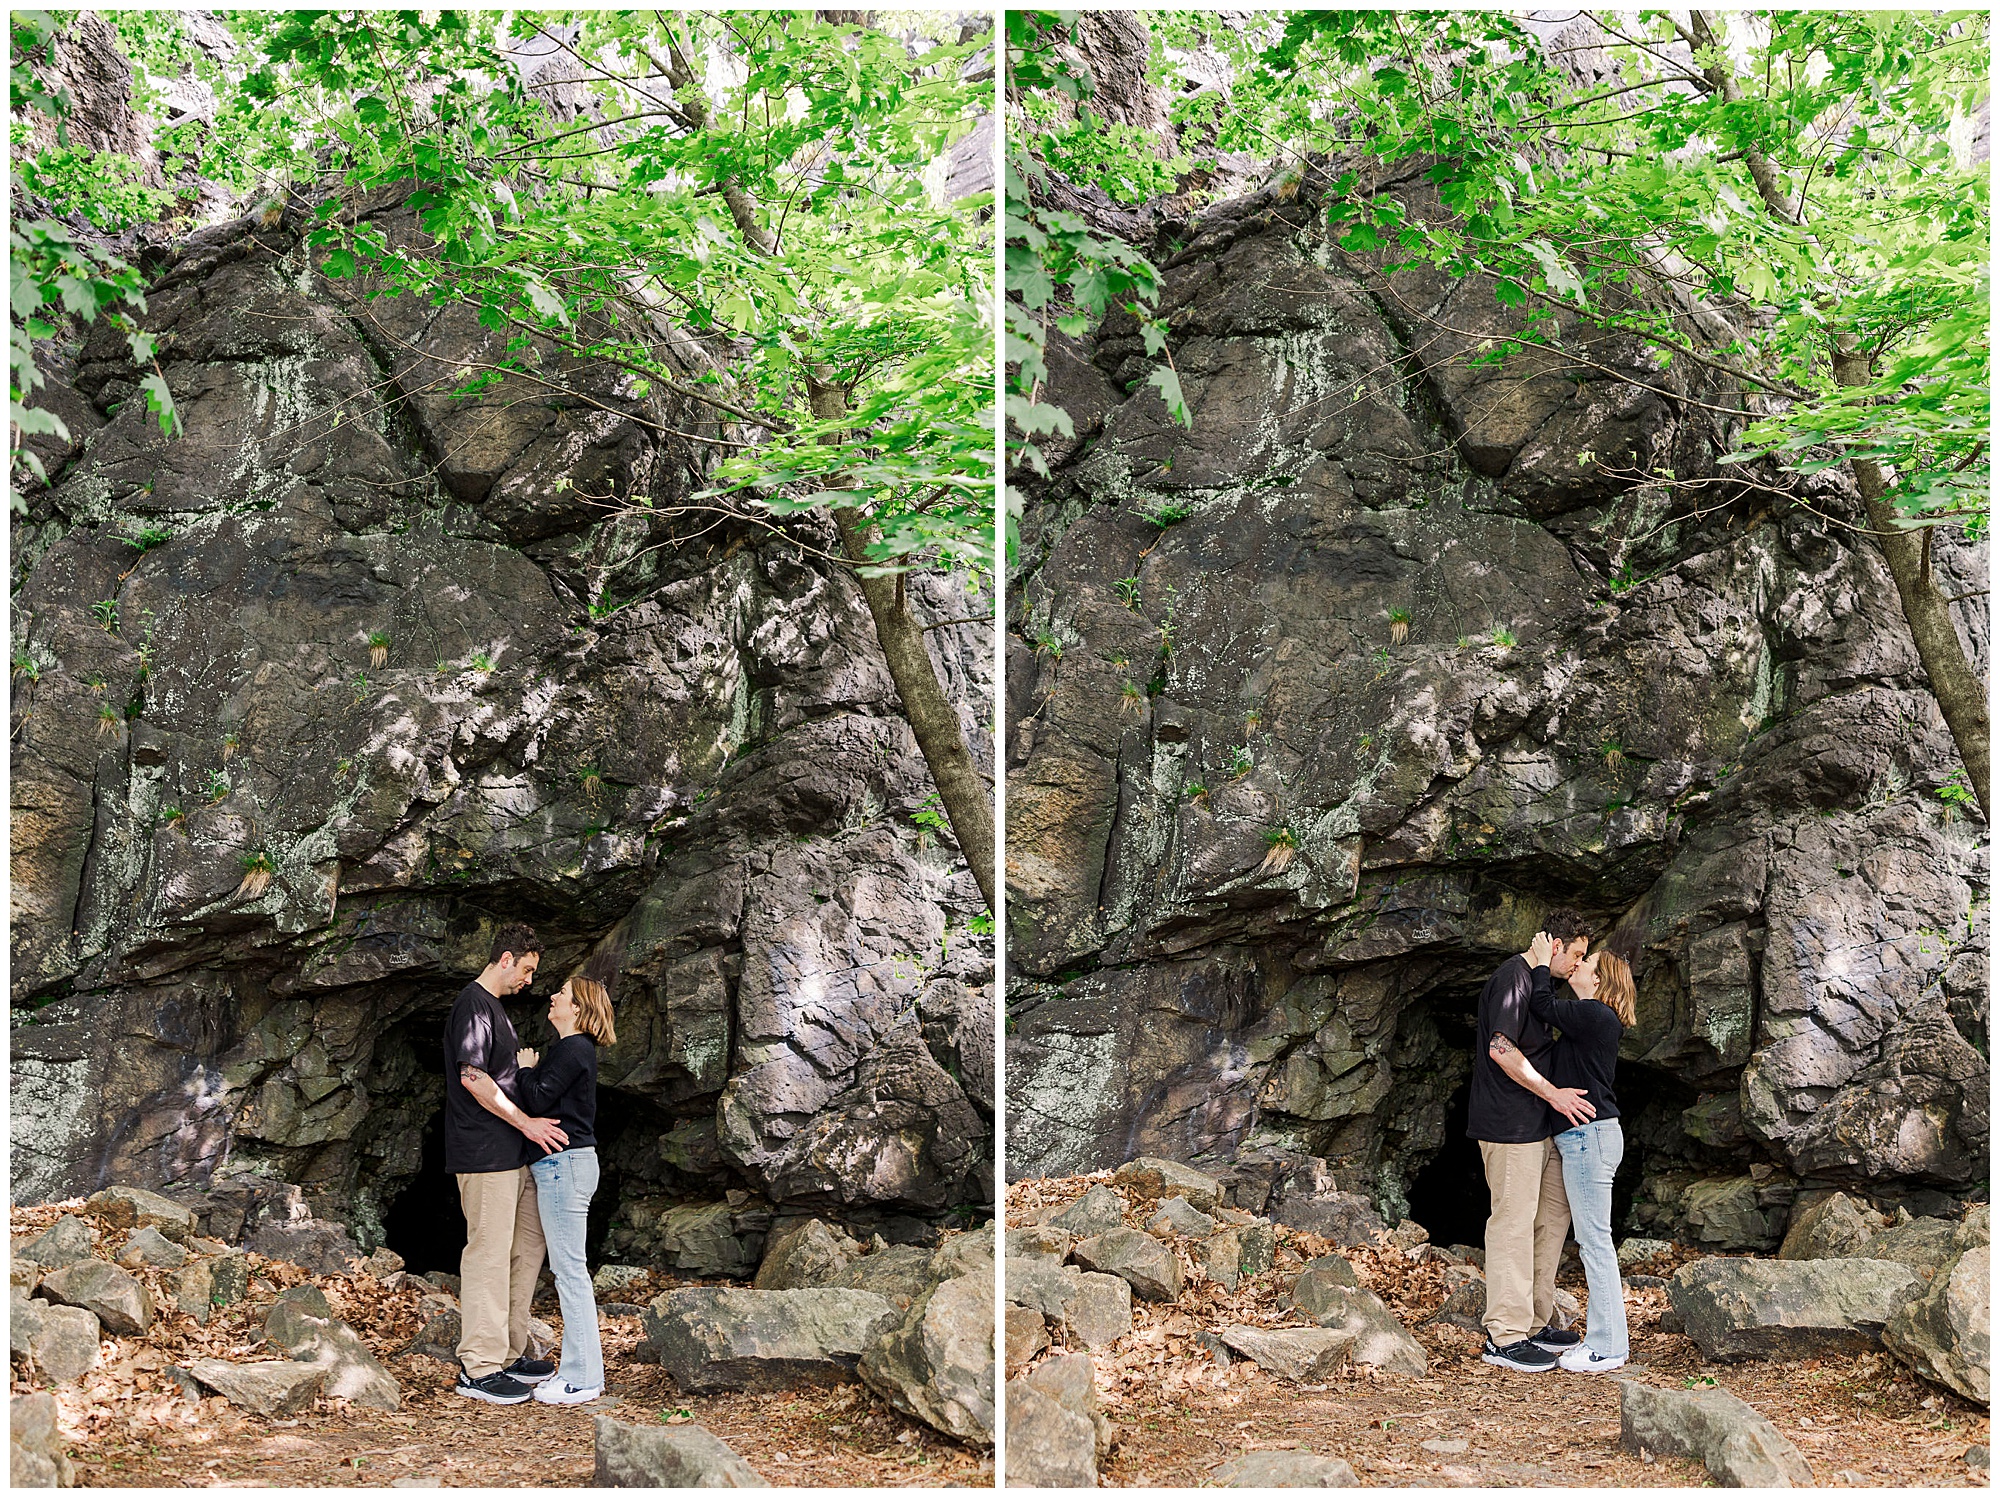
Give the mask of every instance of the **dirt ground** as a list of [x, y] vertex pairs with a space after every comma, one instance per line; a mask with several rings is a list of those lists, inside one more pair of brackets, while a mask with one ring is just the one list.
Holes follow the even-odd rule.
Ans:
[[[730, 1446], [774, 1487], [992, 1486], [995, 1464], [890, 1409], [858, 1383], [773, 1394], [684, 1396], [664, 1369], [633, 1358], [643, 1339], [636, 1315], [605, 1318], [607, 1397], [584, 1407], [490, 1406], [452, 1393], [455, 1368], [419, 1352], [395, 1356], [421, 1327], [420, 1286], [389, 1290], [373, 1279], [311, 1276], [295, 1266], [253, 1257], [252, 1296], [198, 1328], [155, 1282], [155, 1303], [168, 1308], [144, 1337], [106, 1338], [101, 1345], [104, 1365], [56, 1392], [60, 1423], [80, 1485], [107, 1487], [435, 1485], [450, 1487], [562, 1487], [591, 1485], [594, 1467], [593, 1416], [605, 1414], [639, 1424], [697, 1422]], [[294, 1418], [251, 1415], [216, 1395], [191, 1401], [168, 1370], [201, 1355], [251, 1360], [269, 1355], [251, 1339], [278, 1290], [309, 1280], [325, 1291], [334, 1309], [390, 1367], [402, 1388], [402, 1411], [390, 1414], [323, 1398]], [[47, 1207], [12, 1211], [15, 1241], [51, 1224], [59, 1212]], [[691, 1280], [662, 1275], [632, 1301]], [[552, 1306], [537, 1313], [561, 1329]]]
[[[1119, 1435], [1099, 1478], [1104, 1487], [1202, 1486], [1218, 1463], [1249, 1450], [1295, 1448], [1349, 1460], [1363, 1486], [1689, 1487], [1712, 1483], [1698, 1462], [1621, 1449], [1618, 1380], [1562, 1372], [1525, 1376], [1482, 1363], [1479, 1335], [1445, 1324], [1417, 1325], [1447, 1293], [1441, 1265], [1412, 1263], [1395, 1248], [1345, 1249], [1360, 1278], [1412, 1328], [1432, 1361], [1423, 1380], [1352, 1367], [1325, 1385], [1299, 1385], [1270, 1377], [1243, 1360], [1218, 1368], [1194, 1338], [1227, 1323], [1310, 1325], [1310, 1320], [1281, 1306], [1280, 1292], [1306, 1260], [1334, 1247], [1324, 1239], [1280, 1227], [1279, 1267], [1231, 1294], [1212, 1282], [1193, 1282], [1173, 1307], [1134, 1301], [1135, 1332], [1096, 1359], [1101, 1400]], [[1987, 1486], [1986, 1471], [1965, 1464], [1965, 1452], [1990, 1440], [1987, 1411], [1922, 1382], [1887, 1354], [1790, 1362], [1708, 1363], [1688, 1337], [1659, 1331], [1666, 1290], [1627, 1288], [1633, 1357], [1626, 1373], [1661, 1387], [1723, 1387], [1767, 1416], [1799, 1447], [1821, 1486]], [[1100, 1177], [1027, 1183], [1010, 1194], [1009, 1225], [1019, 1225], [1029, 1212], [1079, 1195]], [[1571, 1272], [1558, 1281], [1587, 1304], [1582, 1275]]]

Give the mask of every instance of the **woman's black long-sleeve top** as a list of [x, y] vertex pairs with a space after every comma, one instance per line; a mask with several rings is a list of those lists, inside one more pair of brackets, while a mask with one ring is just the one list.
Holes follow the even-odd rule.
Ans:
[[[1624, 1026], [1613, 1008], [1596, 1000], [1563, 1000], [1554, 998], [1547, 966], [1533, 968], [1529, 1007], [1536, 1019], [1561, 1031], [1548, 1060], [1548, 1079], [1555, 1087], [1582, 1089], [1596, 1110], [1595, 1121], [1620, 1116], [1614, 1089], [1614, 1074]], [[1558, 1132], [1573, 1127], [1567, 1119], [1557, 1115]]]
[[595, 1097], [597, 1069], [597, 1045], [590, 1035], [580, 1032], [558, 1039], [539, 1060], [536, 1066], [519, 1070], [514, 1077], [515, 1099], [523, 1111], [533, 1117], [556, 1117], [568, 1137], [567, 1149], [594, 1147]]

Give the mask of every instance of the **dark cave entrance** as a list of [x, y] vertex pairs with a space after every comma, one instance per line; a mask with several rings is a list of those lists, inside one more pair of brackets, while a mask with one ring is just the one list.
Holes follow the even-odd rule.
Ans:
[[1407, 1191], [1409, 1217], [1425, 1228], [1432, 1242], [1445, 1246], [1460, 1244], [1482, 1247], [1490, 1199], [1478, 1143], [1466, 1136], [1469, 1117], [1469, 1081], [1455, 1088], [1447, 1105], [1444, 1142], [1436, 1154], [1412, 1179]]

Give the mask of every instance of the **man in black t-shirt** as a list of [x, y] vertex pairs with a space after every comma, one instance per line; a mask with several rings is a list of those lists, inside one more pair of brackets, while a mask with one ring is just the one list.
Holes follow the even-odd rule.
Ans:
[[454, 1392], [487, 1402], [512, 1405], [532, 1397], [532, 1385], [554, 1374], [554, 1364], [527, 1356], [531, 1300], [546, 1249], [529, 1161], [564, 1147], [565, 1137], [556, 1119], [529, 1118], [511, 1097], [519, 1040], [500, 1000], [529, 986], [543, 950], [539, 939], [525, 925], [508, 925], [496, 933], [487, 967], [459, 994], [447, 1021], [444, 1046], [446, 1101], [444, 1136], [446, 1169], [455, 1175], [468, 1235], [461, 1261], [461, 1369]]
[[[1555, 1275], [1570, 1219], [1559, 1156], [1551, 1144], [1555, 1127], [1550, 1109], [1580, 1124], [1594, 1111], [1580, 1090], [1556, 1088], [1545, 1076], [1554, 1038], [1528, 1009], [1533, 977], [1527, 953], [1508, 958], [1490, 978], [1481, 995], [1469, 1095], [1468, 1135], [1479, 1142], [1491, 1200], [1485, 1236], [1486, 1303], [1484, 1362], [1523, 1371], [1546, 1371], [1556, 1366], [1558, 1353], [1580, 1340], [1576, 1333], [1553, 1327]], [[1589, 948], [1589, 928], [1577, 911], [1558, 906], [1542, 923], [1552, 942], [1549, 966], [1552, 976], [1565, 979]]]

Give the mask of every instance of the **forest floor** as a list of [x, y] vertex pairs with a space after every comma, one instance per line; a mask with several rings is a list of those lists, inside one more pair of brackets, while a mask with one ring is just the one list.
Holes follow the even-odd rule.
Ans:
[[[1420, 1324], [1448, 1293], [1441, 1264], [1412, 1262], [1395, 1247], [1343, 1249], [1359, 1276], [1412, 1330], [1431, 1360], [1423, 1379], [1352, 1366], [1324, 1385], [1302, 1385], [1271, 1377], [1244, 1359], [1218, 1368], [1194, 1339], [1228, 1323], [1312, 1325], [1282, 1295], [1306, 1260], [1337, 1248], [1327, 1239], [1279, 1226], [1279, 1266], [1230, 1292], [1213, 1282], [1191, 1283], [1173, 1306], [1134, 1300], [1134, 1333], [1094, 1355], [1101, 1403], [1117, 1429], [1117, 1444], [1100, 1470], [1101, 1486], [1205, 1486], [1217, 1464], [1249, 1450], [1297, 1449], [1348, 1460], [1363, 1486], [1687, 1487], [1711, 1484], [1699, 1462], [1621, 1448], [1619, 1378], [1570, 1374], [1522, 1375], [1480, 1361], [1481, 1336], [1446, 1323]], [[1988, 1411], [1922, 1382], [1886, 1353], [1788, 1362], [1709, 1363], [1688, 1337], [1659, 1331], [1666, 1289], [1626, 1288], [1633, 1357], [1624, 1373], [1660, 1387], [1723, 1387], [1765, 1415], [1800, 1449], [1821, 1486], [1987, 1486], [1987, 1472], [1964, 1461], [1969, 1449], [1989, 1442]], [[1107, 1175], [1023, 1183], [1009, 1190], [1009, 1225], [1020, 1226], [1031, 1209], [1071, 1200]], [[1573, 1271], [1558, 1281], [1587, 1304], [1584, 1279]]]
[[[664, 1368], [634, 1358], [644, 1341], [637, 1316], [605, 1317], [601, 1331], [606, 1363], [607, 1397], [583, 1406], [491, 1406], [453, 1393], [456, 1368], [421, 1352], [398, 1355], [422, 1325], [416, 1284], [391, 1290], [369, 1277], [312, 1276], [297, 1266], [253, 1256], [252, 1295], [200, 1327], [156, 1287], [154, 1304], [164, 1308], [145, 1336], [104, 1337], [101, 1364], [76, 1383], [55, 1388], [60, 1428], [82, 1487], [331, 1486], [562, 1487], [592, 1485], [596, 1414], [637, 1423], [698, 1423], [732, 1448], [771, 1485], [809, 1487], [991, 1486], [995, 1464], [887, 1407], [859, 1383], [770, 1394], [684, 1395]], [[323, 1397], [294, 1417], [256, 1416], [216, 1396], [191, 1400], [169, 1370], [203, 1355], [242, 1361], [269, 1355], [250, 1343], [277, 1291], [310, 1281], [397, 1378], [403, 1407], [393, 1414]], [[52, 1224], [63, 1205], [12, 1210], [11, 1232], [17, 1241]], [[619, 1293], [637, 1303], [676, 1285], [708, 1282], [657, 1273], [655, 1283]], [[553, 1305], [536, 1313], [561, 1330]], [[17, 1377], [12, 1392], [30, 1391]]]

